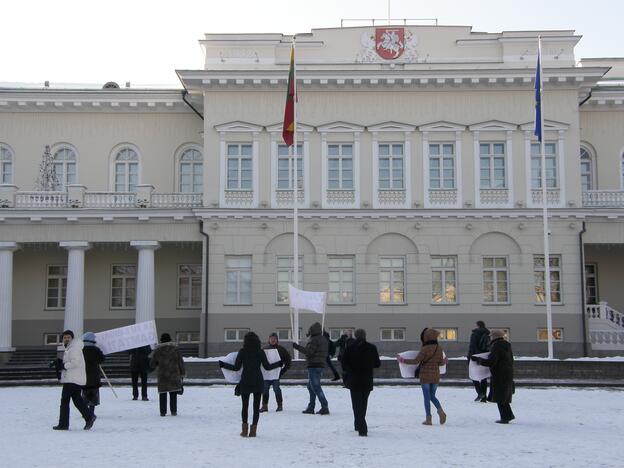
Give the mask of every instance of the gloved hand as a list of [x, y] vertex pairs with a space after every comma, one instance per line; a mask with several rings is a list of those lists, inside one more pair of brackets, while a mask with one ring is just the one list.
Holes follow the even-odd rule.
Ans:
[[302, 347], [297, 343], [292, 343], [293, 348], [296, 349], [301, 349]]
[[470, 359], [480, 365], [482, 365], [482, 358], [480, 357], [475, 356], [471, 356], [471, 358]]
[[276, 362], [280, 365], [277, 367], [281, 367], [283, 366], [283, 362], [284, 361], [280, 360]]
[[222, 368], [224, 367], [224, 362], [219, 360], [218, 363], [219, 363], [219, 367]]
[[55, 367], [57, 371], [65, 370], [63, 361], [61, 358], [57, 358], [55, 362]]

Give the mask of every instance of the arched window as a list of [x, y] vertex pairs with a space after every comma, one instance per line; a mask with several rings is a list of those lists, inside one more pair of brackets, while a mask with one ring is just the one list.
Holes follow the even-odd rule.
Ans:
[[201, 152], [195, 148], [186, 148], [179, 157], [178, 180], [179, 191], [187, 193], [199, 193], [203, 191], [203, 157]]
[[58, 148], [54, 153], [54, 165], [57, 178], [57, 183], [53, 189], [61, 191], [66, 190], [68, 184], [76, 184], [76, 153], [72, 148], [65, 146]]
[[125, 147], [118, 151], [115, 157], [114, 168], [114, 192], [134, 192], [139, 181], [139, 158], [137, 153], [133, 148]]
[[3, 145], [0, 145], [0, 183], [5, 184], [11, 184], [13, 180], [13, 154], [11, 150], [7, 147]]
[[580, 153], [580, 165], [581, 183], [582, 191], [586, 191], [594, 189], [593, 176], [593, 161], [591, 155], [587, 149], [581, 146]]

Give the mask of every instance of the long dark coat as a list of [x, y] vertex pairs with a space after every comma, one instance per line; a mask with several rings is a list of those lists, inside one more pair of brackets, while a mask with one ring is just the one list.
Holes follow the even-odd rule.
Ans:
[[468, 354], [468, 359], [475, 354], [483, 353], [489, 351], [489, 348], [484, 348], [482, 345], [482, 339], [484, 335], [489, 335], [490, 331], [486, 328], [482, 327], [479, 327], [472, 330], [469, 347]]
[[338, 361], [342, 363], [346, 349], [356, 340], [343, 333], [336, 343], [338, 350], [338, 355], [337, 357]]
[[152, 350], [151, 350], [150, 346], [144, 346], [142, 347], [136, 348], [129, 351], [130, 357], [130, 368], [131, 372], [146, 373], [150, 371], [150, 361], [149, 356]]
[[83, 348], [83, 352], [85, 363], [86, 374], [87, 378], [85, 388], [97, 388], [101, 387], [101, 376], [99, 366], [104, 362], [105, 358], [100, 348], [94, 345], [85, 344]]
[[174, 392], [180, 391], [182, 387], [182, 380], [185, 374], [184, 362], [182, 356], [177, 347], [173, 342], [168, 342], [158, 345], [151, 355], [150, 362], [150, 366], [157, 369], [157, 384], [159, 393]]
[[480, 360], [481, 364], [490, 368], [492, 376], [491, 379], [491, 386], [492, 390], [489, 399], [494, 402], [503, 404], [507, 403], [511, 403], [514, 390], [513, 375], [513, 356], [510, 343], [503, 338], [499, 338], [491, 342], [490, 354], [488, 358]]
[[269, 364], [265, 353], [261, 348], [261, 342], [255, 333], [253, 337], [245, 336], [243, 348], [239, 351], [234, 365], [220, 361], [220, 365], [225, 368], [234, 371], [242, 369], [241, 379], [238, 385], [238, 390], [240, 394], [262, 393], [264, 388], [264, 379], [260, 368], [261, 364], [266, 370], [276, 369], [282, 365], [281, 361]]
[[372, 391], [373, 387], [373, 368], [379, 368], [381, 364], [376, 346], [361, 339], [356, 339], [353, 343], [346, 348], [343, 358], [342, 365], [345, 370], [345, 386], [351, 390]]

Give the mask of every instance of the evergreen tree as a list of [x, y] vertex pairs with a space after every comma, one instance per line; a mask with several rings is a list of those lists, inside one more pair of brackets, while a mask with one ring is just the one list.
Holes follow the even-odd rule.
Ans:
[[55, 191], [59, 185], [59, 181], [57, 176], [53, 157], [50, 150], [50, 146], [46, 144], [39, 168], [39, 175], [35, 183], [35, 191]]

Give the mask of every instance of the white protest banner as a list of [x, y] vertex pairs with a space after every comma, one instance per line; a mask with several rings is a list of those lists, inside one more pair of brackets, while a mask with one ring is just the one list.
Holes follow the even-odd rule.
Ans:
[[155, 321], [152, 320], [124, 327], [109, 330], [96, 333], [96, 341], [97, 345], [105, 355], [149, 345], [153, 345], [158, 343], [156, 327]]
[[[471, 380], [476, 381], [480, 381], [490, 377], [491, 375], [490, 367], [482, 366], [471, 360], [469, 362], [469, 376]], [[489, 358], [489, 351], [484, 353], [474, 354], [473, 356], [485, 358]]]
[[[442, 364], [444, 365], [439, 366], [439, 370], [441, 375], [446, 374], [447, 367], [446, 364]], [[443, 359], [447, 358], [446, 357], [446, 354], [443, 350]]]
[[[239, 383], [241, 379], [242, 371], [243, 367], [238, 371], [233, 371], [228, 369], [222, 368], [221, 369], [225, 379], [229, 383]], [[220, 360], [229, 364], [234, 365], [239, 351], [230, 353]]]
[[327, 292], [311, 292], [298, 289], [289, 284], [289, 304], [291, 308], [309, 310], [323, 315], [325, 311], [326, 298]]
[[[415, 372], [418, 365], [412, 364], [405, 364], [399, 362], [400, 373], [402, 378], [415, 378]], [[405, 359], [414, 359], [418, 355], [418, 351], [406, 351], [398, 354]]]
[[[281, 369], [280, 367], [271, 370], [267, 370], [261, 365], [261, 369], [263, 376], [264, 380], [279, 380], [279, 376]], [[267, 357], [269, 364], [271, 364], [280, 361], [279, 353], [277, 349], [266, 349], [264, 351]]]

